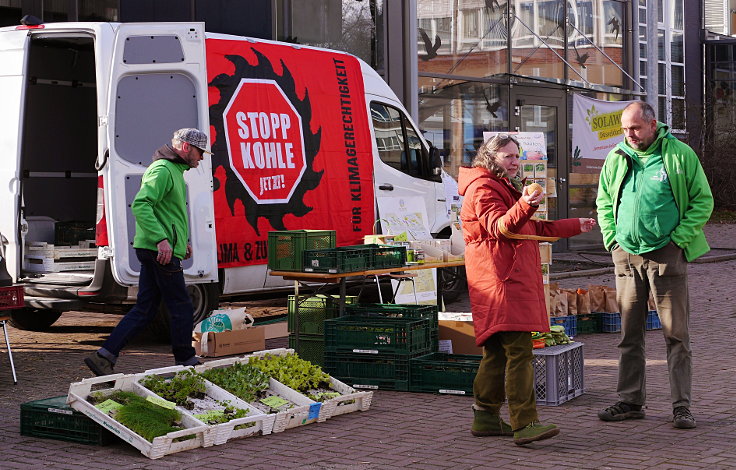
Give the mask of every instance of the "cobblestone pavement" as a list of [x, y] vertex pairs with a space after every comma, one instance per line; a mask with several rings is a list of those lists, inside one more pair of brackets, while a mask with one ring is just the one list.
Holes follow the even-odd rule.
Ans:
[[[556, 407], [538, 407], [543, 421], [557, 423], [563, 431], [557, 438], [525, 447], [515, 446], [509, 438], [475, 438], [469, 433], [472, 397], [377, 391], [369, 411], [352, 413], [281, 433], [238, 440], [223, 445], [173, 454], [158, 460], [150, 460], [122, 441], [106, 446], [90, 446], [19, 435], [20, 403], [65, 394], [70, 383], [92, 375], [81, 362], [84, 356], [99, 346], [119, 317], [75, 312], [65, 314], [49, 332], [35, 333], [9, 329], [19, 381], [13, 386], [6, 349], [0, 344], [0, 442], [4, 442], [0, 469], [146, 469], [177, 468], [327, 469], [354, 470], [385, 469], [479, 469], [546, 468], [569, 469], [724, 469], [736, 467], [736, 448], [732, 440], [736, 432], [736, 362], [733, 358], [734, 333], [736, 329], [736, 285], [732, 278], [736, 260], [690, 265], [691, 324], [694, 355], [693, 408], [699, 426], [692, 430], [672, 429], [664, 343], [660, 330], [647, 332], [647, 418], [633, 422], [605, 423], [597, 419], [596, 411], [615, 402], [618, 334], [579, 335], [576, 339], [584, 344], [586, 394]], [[172, 364], [168, 346], [143, 338], [130, 345], [119, 359], [119, 372], [131, 373]], [[707, 226], [708, 238], [714, 247], [736, 249], [736, 225]], [[559, 280], [562, 287], [584, 287], [590, 284], [614, 285], [612, 273]], [[447, 307], [453, 311], [468, 311], [467, 298]], [[267, 347], [283, 347], [283, 340], [272, 340]]]

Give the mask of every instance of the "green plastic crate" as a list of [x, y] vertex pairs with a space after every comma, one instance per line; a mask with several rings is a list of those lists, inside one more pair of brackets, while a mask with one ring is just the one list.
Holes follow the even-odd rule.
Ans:
[[400, 304], [358, 303], [350, 305], [347, 305], [345, 311], [348, 316], [384, 317], [395, 318], [423, 318], [429, 320], [430, 324], [431, 346], [431, 351], [434, 352], [438, 351], [438, 307], [434, 305]]
[[347, 316], [338, 318], [325, 320], [325, 347], [327, 351], [342, 353], [348, 352], [366, 354], [397, 354], [410, 355], [425, 354], [431, 351], [432, 340], [428, 319], [394, 318], [372, 318]]
[[[339, 295], [317, 295], [301, 299], [298, 306], [299, 334], [316, 335], [324, 335], [324, 320], [335, 318], [339, 315]], [[295, 295], [288, 295], [288, 331], [291, 333], [296, 333], [295, 303]], [[355, 296], [345, 296], [345, 304], [352, 304], [357, 303], [359, 297]]]
[[588, 334], [601, 333], [602, 324], [601, 323], [601, 315], [597, 312], [592, 313], [588, 314], [577, 315], [577, 334]]
[[411, 378], [409, 390], [415, 392], [428, 392], [467, 395], [473, 395], [473, 384], [482, 356], [478, 355], [467, 355], [440, 353], [433, 353], [410, 359]]
[[372, 257], [370, 262], [369, 269], [380, 269], [398, 267], [402, 267], [406, 265], [407, 258], [405, 246], [381, 245], [367, 245], [371, 247], [372, 253]]
[[325, 372], [345, 383], [357, 389], [380, 389], [385, 390], [408, 391], [410, 378], [409, 365], [410, 356], [389, 354], [381, 354], [377, 355], [371, 354], [337, 353], [325, 351]]
[[278, 271], [302, 271], [303, 267], [303, 254], [305, 250], [332, 248], [336, 247], [336, 232], [333, 230], [292, 230], [288, 231], [272, 231], [268, 232], [268, 266], [271, 270]]
[[77, 443], [97, 445], [105, 445], [116, 441], [115, 436], [81, 412], [74, 410], [66, 404], [66, 395], [28, 402], [21, 404], [21, 435], [54, 439]]
[[316, 365], [324, 366], [324, 357], [325, 349], [324, 336], [320, 335], [306, 335], [302, 334], [298, 335], [298, 346], [297, 343], [297, 335], [291, 334], [290, 333], [288, 341], [289, 347], [295, 350], [299, 357]]
[[307, 272], [336, 273], [353, 272], [365, 271], [370, 268], [373, 254], [370, 245], [354, 245], [335, 248], [310, 250], [305, 250], [303, 257], [303, 270]]

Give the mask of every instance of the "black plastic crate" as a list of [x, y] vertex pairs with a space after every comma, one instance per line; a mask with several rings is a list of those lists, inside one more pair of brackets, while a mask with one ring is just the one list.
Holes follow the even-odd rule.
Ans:
[[433, 353], [410, 359], [410, 366], [411, 379], [409, 390], [415, 392], [428, 392], [467, 395], [473, 395], [473, 384], [482, 356], [478, 355], [467, 355], [440, 353]]
[[[298, 312], [299, 334], [314, 335], [324, 335], [324, 320], [335, 318], [339, 315], [339, 301], [340, 297], [337, 295], [315, 295], [315, 296], [300, 298], [298, 306]], [[288, 329], [289, 333], [296, 333], [295, 302], [295, 295], [288, 295]], [[355, 296], [345, 296], [345, 304], [350, 304], [357, 303], [359, 297]]]
[[54, 439], [85, 444], [104, 445], [114, 442], [116, 437], [97, 423], [82, 413], [74, 410], [66, 404], [66, 395], [28, 402], [21, 404], [21, 435]]
[[295, 350], [299, 357], [314, 364], [324, 366], [324, 360], [325, 344], [323, 335], [312, 335], [298, 334], [300, 335], [289, 334], [288, 343], [289, 347]]
[[410, 378], [409, 363], [411, 357], [406, 355], [384, 354], [371, 354], [337, 353], [325, 351], [325, 372], [345, 383], [357, 389], [380, 389], [385, 390], [408, 391]]
[[354, 245], [328, 249], [305, 250], [303, 257], [303, 270], [307, 272], [335, 273], [354, 272], [364, 271], [370, 268], [373, 254], [370, 245]]
[[80, 242], [88, 240], [95, 240], [96, 236], [96, 231], [94, 222], [73, 221], [60, 221], [55, 223], [55, 244], [61, 246], [77, 246]]
[[588, 314], [581, 314], [577, 315], [577, 334], [586, 334], [601, 333], [602, 327], [602, 323], [601, 314], [597, 312], [595, 312]]
[[353, 316], [379, 317], [396, 318], [423, 318], [429, 320], [430, 324], [431, 346], [431, 351], [434, 352], [438, 351], [438, 307], [434, 305], [400, 304], [361, 303], [357, 304], [346, 305], [346, 315]]
[[396, 318], [372, 318], [353, 316], [346, 316], [333, 319], [325, 320], [325, 345], [326, 351], [341, 353], [374, 354], [392, 354], [413, 355], [424, 354], [431, 352], [432, 340], [428, 319]]
[[273, 270], [278, 271], [302, 271], [303, 267], [303, 254], [305, 250], [332, 248], [336, 246], [336, 232], [333, 230], [292, 230], [288, 231], [272, 231], [268, 232], [268, 267]]
[[373, 257], [370, 262], [369, 269], [378, 269], [398, 267], [402, 267], [406, 265], [407, 257], [405, 246], [381, 245], [367, 245], [371, 247]]

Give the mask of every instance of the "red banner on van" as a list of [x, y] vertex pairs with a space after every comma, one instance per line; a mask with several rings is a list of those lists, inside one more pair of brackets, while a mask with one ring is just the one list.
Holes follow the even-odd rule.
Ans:
[[272, 230], [337, 230], [337, 245], [362, 244], [363, 235], [372, 233], [375, 211], [372, 177], [373, 172], [372, 149], [360, 63], [354, 57], [339, 53], [266, 43], [211, 38], [206, 40], [208, 90], [214, 183], [214, 200], [219, 267], [223, 268], [267, 263], [267, 233]]

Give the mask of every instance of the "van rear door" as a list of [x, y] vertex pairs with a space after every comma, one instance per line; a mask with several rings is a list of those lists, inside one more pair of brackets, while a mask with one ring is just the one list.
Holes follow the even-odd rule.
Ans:
[[0, 146], [3, 150], [3, 162], [0, 166], [0, 200], [3, 208], [0, 220], [0, 232], [8, 241], [6, 248], [7, 268], [12, 277], [17, 280], [21, 268], [20, 249], [22, 242], [18, 228], [20, 184], [19, 173], [24, 100], [25, 84], [24, 75], [29, 38], [28, 31], [19, 30], [15, 31], [6, 30], [0, 33], [0, 101], [4, 110], [0, 115]]
[[[194, 127], [208, 131], [209, 127], [203, 23], [157, 23], [153, 24], [117, 24], [110, 45], [111, 54], [106, 116], [101, 118], [109, 150], [109, 158], [103, 170], [106, 218], [111, 239], [113, 275], [121, 285], [136, 285], [140, 267], [132, 245], [135, 232], [135, 220], [130, 210], [130, 205], [139, 188], [142, 176], [149, 164], [156, 149], [170, 142], [173, 132], [179, 128]], [[193, 248], [193, 257], [183, 263], [185, 276], [190, 284], [217, 281], [217, 266], [210, 158], [206, 155], [198, 168], [185, 172], [188, 196], [190, 238]]]

